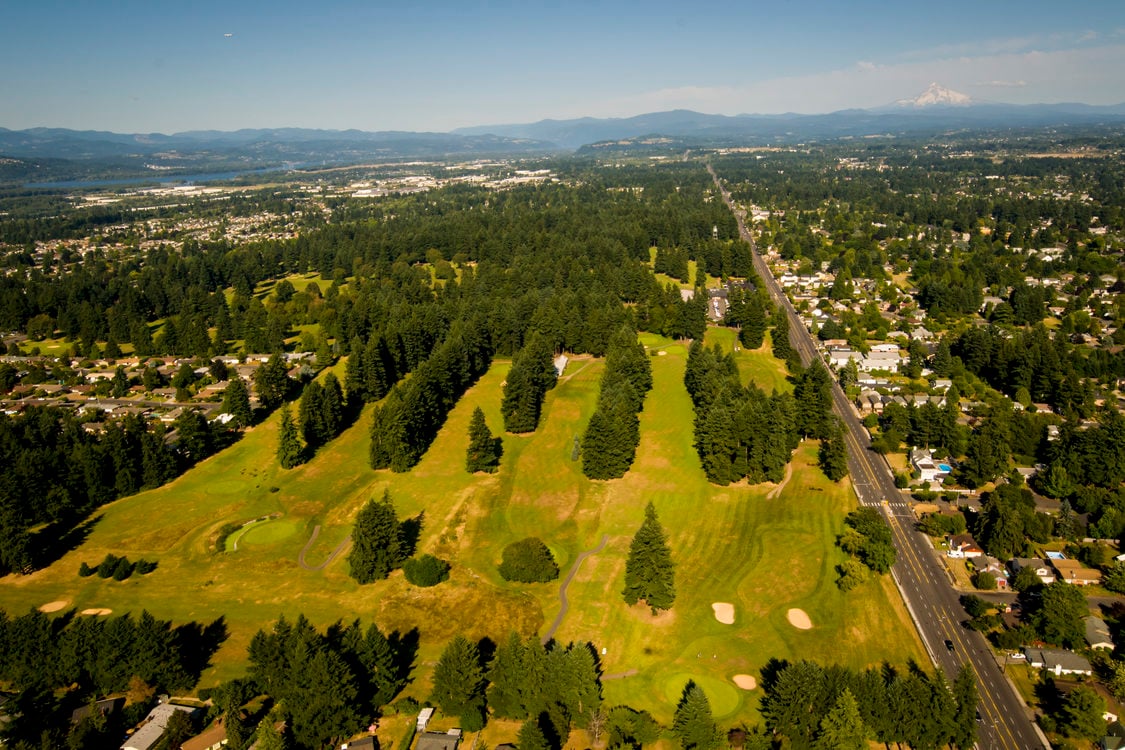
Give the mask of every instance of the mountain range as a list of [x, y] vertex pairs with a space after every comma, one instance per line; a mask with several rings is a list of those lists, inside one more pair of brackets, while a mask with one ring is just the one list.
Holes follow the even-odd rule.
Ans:
[[926, 135], [961, 129], [999, 129], [1073, 125], [1125, 125], [1125, 105], [1097, 106], [1074, 103], [1023, 105], [980, 102], [934, 83], [919, 96], [874, 109], [849, 109], [826, 114], [722, 115], [683, 110], [648, 113], [626, 118], [583, 118], [469, 127], [443, 133], [286, 128], [138, 134], [39, 128], [16, 131], [0, 128], [0, 183], [19, 184], [56, 180], [107, 179], [149, 177], [155, 179], [217, 171], [241, 171], [286, 165], [340, 165], [410, 158], [509, 156], [574, 150], [592, 144], [660, 135], [696, 145], [760, 145], [885, 134]]

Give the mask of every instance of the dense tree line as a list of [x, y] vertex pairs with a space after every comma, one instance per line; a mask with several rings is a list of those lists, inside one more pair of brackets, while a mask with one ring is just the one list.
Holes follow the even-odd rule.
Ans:
[[965, 750], [974, 746], [976, 734], [977, 689], [973, 670], [965, 665], [950, 686], [940, 671], [929, 675], [916, 666], [902, 672], [888, 665], [859, 672], [840, 666], [823, 666], [807, 661], [792, 662], [774, 662], [767, 668], [763, 682], [762, 714], [769, 729], [786, 740], [794, 750], [812, 750], [816, 748], [866, 748], [871, 740], [884, 744], [898, 743], [920, 750], [951, 746]]
[[645, 396], [652, 386], [651, 366], [643, 346], [637, 340], [635, 331], [624, 327], [611, 339], [601, 380], [597, 405], [583, 436], [581, 445], [583, 474], [592, 479], [608, 479], [622, 477], [631, 467], [640, 438], [638, 414], [642, 407]]
[[694, 431], [696, 448], [709, 481], [723, 485], [746, 478], [753, 483], [764, 481], [781, 482], [786, 465], [799, 442], [796, 405], [792, 395], [775, 393], [768, 396], [752, 383], [743, 388], [732, 354], [723, 354], [718, 348], [708, 349], [698, 340], [690, 348], [684, 381], [695, 408]]
[[[103, 696], [125, 693], [135, 708], [126, 707], [127, 722], [140, 720], [157, 692], [184, 691], [194, 686], [215, 651], [227, 635], [221, 619], [207, 626], [192, 622], [176, 627], [143, 611], [138, 617], [127, 615], [103, 617], [78, 616], [73, 610], [53, 618], [35, 610], [17, 618], [0, 611], [0, 678], [15, 695], [4, 711], [11, 719], [3, 731], [9, 746], [37, 748], [45, 741], [61, 747], [71, 712]], [[92, 746], [114, 745], [120, 740], [111, 733], [123, 729], [116, 716], [98, 731], [90, 726], [76, 728], [70, 741], [82, 746], [80, 739], [83, 735]]]
[[404, 686], [414, 660], [415, 640], [411, 634], [384, 634], [374, 623], [362, 631], [357, 621], [347, 624], [337, 623], [321, 633], [301, 615], [293, 624], [283, 617], [268, 631], [258, 631], [249, 645], [250, 675], [257, 689], [281, 703], [294, 738], [301, 747], [320, 748], [329, 740], [349, 737], [367, 724]]
[[601, 685], [596, 657], [591, 644], [574, 644], [564, 647], [554, 642], [545, 646], [536, 638], [524, 639], [512, 632], [506, 640], [497, 646], [487, 664], [478, 646], [459, 634], [447, 644], [434, 670], [431, 699], [445, 714], [459, 716], [462, 729], [475, 732], [486, 724], [489, 708], [495, 717], [526, 720], [521, 736], [536, 738], [544, 749], [563, 747], [573, 726], [587, 727], [601, 706]]
[[[176, 449], [167, 444], [162, 425], [149, 429], [139, 417], [131, 416], [107, 425], [101, 437], [86, 431], [75, 414], [52, 407], [31, 406], [17, 416], [0, 415], [0, 572], [26, 571], [47, 560], [54, 546], [67, 531], [97, 507], [116, 498], [161, 485], [182, 470], [210, 454], [219, 441], [211, 425], [197, 412], [185, 412], [173, 425], [179, 437]], [[32, 534], [31, 528], [48, 523], [46, 534]]]
[[376, 407], [373, 415], [371, 432], [370, 465], [376, 469], [389, 468], [397, 472], [406, 471], [416, 465], [437, 435], [449, 412], [466, 389], [486, 371], [491, 362], [492, 348], [481, 320], [477, 318], [455, 327], [430, 358], [416, 368], [410, 379], [395, 386], [382, 404]]
[[553, 353], [546, 339], [537, 332], [532, 330], [524, 346], [514, 357], [504, 385], [501, 407], [505, 430], [514, 433], [531, 433], [538, 427], [543, 403], [547, 392], [555, 386], [557, 374], [553, 364]]

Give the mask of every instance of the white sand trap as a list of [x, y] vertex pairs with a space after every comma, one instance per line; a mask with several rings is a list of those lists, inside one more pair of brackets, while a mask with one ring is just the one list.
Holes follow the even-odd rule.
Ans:
[[806, 612], [797, 608], [788, 609], [787, 617], [790, 624], [798, 629], [807, 630], [813, 627], [811, 620]]
[[112, 613], [112, 609], [104, 608], [92, 608], [81, 611], [81, 615], [102, 616], [108, 615]]
[[739, 675], [734, 675], [732, 679], [736, 686], [744, 690], [752, 690], [757, 687], [757, 683], [755, 677], [745, 674], [737, 674]]
[[66, 607], [70, 602], [66, 600], [56, 600], [42, 605], [39, 607], [39, 611], [46, 613], [59, 611]]
[[722, 602], [714, 602], [712, 606], [716, 620], [723, 624], [733, 624], [735, 620], [735, 612], [733, 604]]

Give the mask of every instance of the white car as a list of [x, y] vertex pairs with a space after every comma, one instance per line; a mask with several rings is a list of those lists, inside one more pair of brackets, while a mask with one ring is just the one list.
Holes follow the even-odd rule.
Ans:
[[1007, 656], [1011, 659], [1016, 660], [1025, 660], [1027, 656], [1023, 653], [1012, 653]]

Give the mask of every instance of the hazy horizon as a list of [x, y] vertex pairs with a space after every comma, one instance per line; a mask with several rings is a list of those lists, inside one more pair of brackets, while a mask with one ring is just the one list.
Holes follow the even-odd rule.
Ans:
[[147, 134], [282, 127], [446, 132], [456, 128], [584, 117], [628, 117], [655, 111], [687, 109], [714, 114], [824, 113], [851, 108], [873, 108], [918, 95], [933, 81], [982, 101], [1017, 104], [1075, 102], [1110, 105], [1125, 102], [1125, 4], [1099, 1], [973, 3], [957, 0], [935, 9], [872, 1], [843, 4], [817, 0], [785, 8], [763, 3], [649, 3], [638, 9], [620, 1], [549, 7], [540, 3], [495, 2], [475, 9], [445, 0], [425, 4], [345, 1], [314, 7], [297, 1], [224, 3], [208, 0], [179, 8], [126, 0], [111, 6], [61, 1], [9, 7], [0, 43], [0, 126], [15, 130], [41, 126]]

